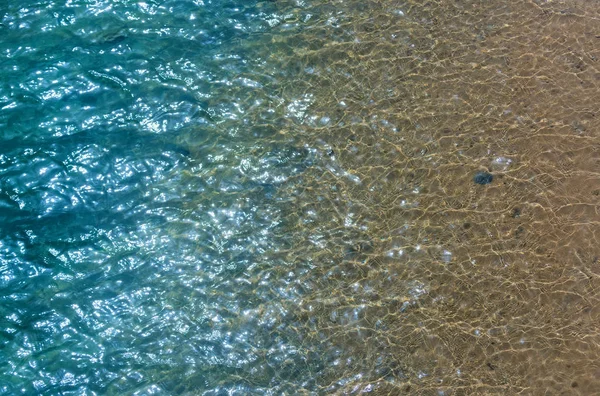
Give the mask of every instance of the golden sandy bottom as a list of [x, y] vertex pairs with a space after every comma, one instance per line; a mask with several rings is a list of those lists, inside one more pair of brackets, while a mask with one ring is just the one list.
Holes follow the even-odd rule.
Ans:
[[[289, 55], [279, 52], [275, 38], [272, 57], [283, 59], [282, 67], [311, 72], [290, 91], [311, 93], [307, 115], [281, 134], [299, 135], [320, 149], [329, 166], [312, 170], [302, 181], [303, 188], [279, 192], [281, 197], [292, 197], [298, 205], [289, 215], [298, 226], [289, 235], [295, 242], [285, 258], [292, 262], [305, 259], [318, 246], [313, 272], [305, 277], [309, 296], [292, 316], [306, 345], [321, 344], [323, 356], [335, 363], [320, 381], [349, 379], [340, 386], [322, 389], [346, 394], [368, 391], [378, 394], [595, 394], [600, 392], [600, 213], [600, 1], [394, 1], [323, 3], [314, 7], [331, 7], [329, 28], [292, 35], [284, 48], [295, 48]], [[492, 173], [494, 181], [484, 185], [473, 182], [479, 171]], [[357, 360], [371, 371], [364, 377], [353, 365]], [[315, 213], [330, 213], [329, 217], [313, 218]]]

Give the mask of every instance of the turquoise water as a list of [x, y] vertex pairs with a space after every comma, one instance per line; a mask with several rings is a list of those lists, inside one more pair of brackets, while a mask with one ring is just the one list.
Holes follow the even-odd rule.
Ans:
[[291, 51], [288, 43], [272, 46], [272, 37], [300, 26], [286, 23], [284, 13], [299, 7], [271, 2], [243, 1], [9, 1], [0, 6], [1, 25], [0, 128], [0, 394], [200, 394], [243, 394], [316, 389], [317, 374], [326, 363], [313, 348], [302, 348], [292, 320], [285, 320], [310, 286], [300, 281], [312, 265], [311, 261], [289, 263], [288, 211], [293, 211], [294, 195], [278, 192], [283, 184], [289, 192], [302, 183], [302, 172], [319, 161], [319, 156], [298, 137], [280, 132], [296, 122], [305, 105], [291, 103], [288, 98], [305, 93], [286, 86], [298, 70], [282, 68], [282, 62], [271, 59], [272, 51]]

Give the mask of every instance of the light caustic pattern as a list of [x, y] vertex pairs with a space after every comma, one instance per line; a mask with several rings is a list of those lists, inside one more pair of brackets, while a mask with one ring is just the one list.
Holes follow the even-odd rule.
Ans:
[[[341, 38], [308, 48], [315, 41], [306, 37], [306, 47], [296, 49], [311, 72], [315, 106], [301, 129], [333, 154], [322, 172], [313, 168], [315, 184], [330, 187], [306, 189], [303, 202], [326, 201], [334, 215], [326, 229], [329, 233], [321, 261], [340, 255], [337, 262], [323, 270], [319, 292], [302, 300], [307, 321], [319, 311], [312, 340], [322, 339], [343, 377], [331, 375], [341, 393], [360, 392], [426, 394], [523, 394], [594, 393], [600, 391], [598, 318], [599, 255], [600, 135], [598, 128], [598, 70], [600, 14], [590, 2], [555, 2], [377, 2], [346, 5], [329, 19], [328, 37]], [[336, 239], [335, 230], [351, 227], [365, 239], [342, 253], [346, 231]], [[493, 174], [492, 184], [474, 184], [474, 176], [483, 171]]]
[[[600, 138], [597, 115], [600, 12], [591, 1], [323, 1], [233, 2], [41, 2], [1, 7], [3, 70], [1, 75], [0, 228], [0, 393], [237, 394], [328, 393], [351, 394], [592, 394], [599, 391], [599, 262]], [[475, 184], [473, 176], [482, 171], [494, 175], [490, 184]]]

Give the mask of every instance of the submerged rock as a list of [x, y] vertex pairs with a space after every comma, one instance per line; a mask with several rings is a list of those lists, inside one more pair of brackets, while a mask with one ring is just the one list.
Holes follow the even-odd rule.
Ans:
[[493, 176], [491, 173], [487, 172], [478, 172], [474, 177], [473, 179], [476, 184], [484, 185], [486, 184], [490, 184], [493, 180]]

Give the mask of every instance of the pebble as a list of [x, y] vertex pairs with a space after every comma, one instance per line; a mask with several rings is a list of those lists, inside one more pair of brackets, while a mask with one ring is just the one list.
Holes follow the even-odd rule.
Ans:
[[493, 176], [491, 173], [487, 172], [479, 172], [474, 176], [473, 181], [477, 184], [484, 185], [486, 184], [490, 184], [493, 180]]

